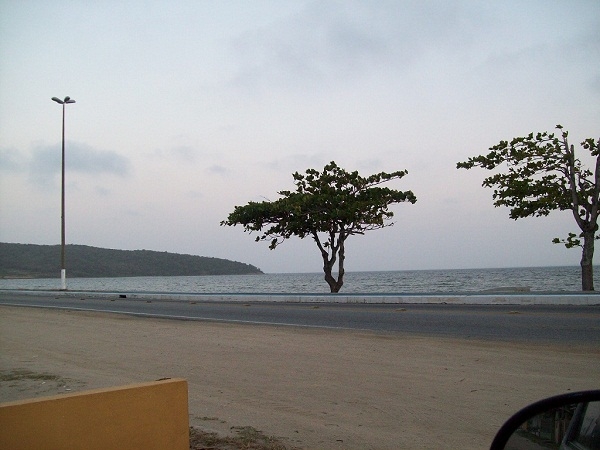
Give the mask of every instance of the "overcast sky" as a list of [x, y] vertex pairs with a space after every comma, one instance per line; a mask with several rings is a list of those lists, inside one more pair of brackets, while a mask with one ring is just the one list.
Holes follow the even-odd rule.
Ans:
[[292, 239], [272, 251], [239, 228], [218, 226], [238, 204], [277, 198], [277, 191], [293, 189], [292, 172], [321, 168], [330, 161], [363, 174], [407, 169], [410, 174], [388, 186], [416, 193], [418, 203], [395, 205], [395, 226], [348, 239], [346, 247], [347, 271], [577, 265], [581, 253], [550, 242], [578, 230], [569, 212], [556, 212], [545, 218], [510, 220], [506, 209], [492, 207], [491, 190], [480, 187], [487, 170], [456, 170], [456, 163], [485, 152], [501, 140], [564, 126], [574, 144], [600, 135], [600, 4], [599, 0], [409, 1], [298, 1], [270, 0], [68, 1], [0, 0], [0, 242], [60, 244], [60, 187], [61, 107], [50, 98], [70, 96], [77, 101], [66, 108], [67, 243], [122, 249], [146, 249], [225, 258], [252, 264], [267, 272], [319, 272], [323, 263], [312, 240]]

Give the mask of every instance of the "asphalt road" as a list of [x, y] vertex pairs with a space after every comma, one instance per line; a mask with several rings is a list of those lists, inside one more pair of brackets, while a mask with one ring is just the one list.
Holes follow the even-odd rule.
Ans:
[[0, 305], [52, 308], [136, 315], [142, 317], [157, 317], [176, 320], [200, 320], [238, 323], [357, 330], [466, 339], [477, 339], [522, 342], [536, 342], [586, 344], [600, 344], [600, 306], [486, 305], [366, 304], [327, 304], [259, 302], [240, 303], [222, 302], [205, 302], [173, 299], [163, 300], [137, 298], [135, 299], [103, 296], [99, 297], [89, 296], [68, 297], [60, 294], [31, 295], [15, 291], [0, 291]]

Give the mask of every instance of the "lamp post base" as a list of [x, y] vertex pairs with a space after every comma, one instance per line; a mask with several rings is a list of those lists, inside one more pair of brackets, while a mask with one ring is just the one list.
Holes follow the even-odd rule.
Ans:
[[61, 290], [67, 290], [66, 275], [66, 269], [61, 269]]

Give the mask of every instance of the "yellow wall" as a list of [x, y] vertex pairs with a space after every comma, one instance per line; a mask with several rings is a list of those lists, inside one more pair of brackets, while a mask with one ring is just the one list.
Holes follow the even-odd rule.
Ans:
[[77, 393], [12, 402], [0, 403], [0, 449], [6, 450], [57, 449], [82, 449], [91, 450], [100, 449], [189, 450], [188, 394], [186, 379], [169, 379], [168, 380], [137, 384], [113, 388], [84, 391]]

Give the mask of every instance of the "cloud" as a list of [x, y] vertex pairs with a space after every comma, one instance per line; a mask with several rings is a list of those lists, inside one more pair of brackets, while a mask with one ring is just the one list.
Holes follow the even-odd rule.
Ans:
[[[310, 154], [297, 154], [283, 155], [260, 162], [265, 169], [274, 174], [270, 178], [275, 174], [282, 176], [285, 183], [292, 183], [293, 179], [292, 174], [296, 172], [302, 173], [309, 169], [314, 169], [318, 170], [322, 169], [325, 164], [329, 163], [332, 159], [337, 160], [338, 158], [331, 155], [326, 155], [322, 153], [314, 153]], [[281, 186], [283, 189], [285, 186]]]
[[443, 43], [450, 31], [457, 28], [456, 7], [441, 1], [419, 2], [417, 6], [408, 2], [400, 5], [396, 2], [343, 2], [335, 3], [318, 1], [310, 4], [299, 14], [261, 29], [245, 33], [237, 38], [231, 45], [238, 63], [238, 69], [232, 81], [234, 85], [252, 89], [261, 88], [327, 85], [355, 78], [366, 72], [391, 66], [403, 68], [419, 58], [432, 42]]
[[113, 193], [112, 192], [112, 191], [103, 186], [96, 186], [95, 191], [98, 196], [106, 197]]
[[592, 90], [593, 90], [596, 92], [600, 93], [600, 74], [596, 74], [598, 75], [593, 76], [590, 81], [589, 84]]
[[[130, 160], [113, 151], [99, 150], [86, 144], [75, 142], [67, 142], [65, 147], [65, 171], [92, 175], [110, 175], [125, 176], [131, 172], [131, 165]], [[61, 145], [41, 145], [35, 147], [32, 152], [30, 161], [28, 162], [30, 177], [35, 183], [44, 185], [49, 184], [55, 176], [61, 172]]]
[[186, 164], [196, 162], [198, 158], [198, 150], [192, 147], [188, 146], [177, 146], [167, 149], [157, 149], [149, 155], [153, 157], [166, 160], [173, 162], [182, 162]]
[[26, 166], [26, 161], [22, 154], [19, 153], [16, 149], [8, 148], [0, 148], [0, 170], [7, 172], [17, 172], [22, 170]]
[[204, 198], [205, 196], [201, 191], [197, 190], [191, 190], [187, 192], [186, 193], [185, 195], [189, 198], [194, 200], [198, 200]]
[[230, 173], [230, 169], [224, 166], [215, 164], [209, 167], [208, 170], [209, 173], [217, 175], [225, 175], [229, 173]]

